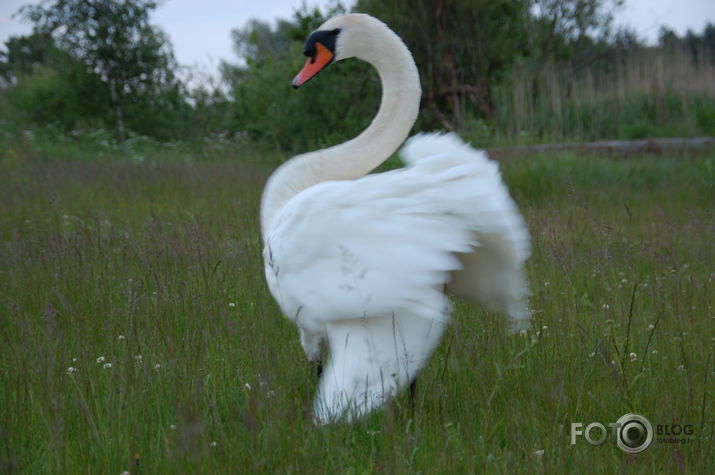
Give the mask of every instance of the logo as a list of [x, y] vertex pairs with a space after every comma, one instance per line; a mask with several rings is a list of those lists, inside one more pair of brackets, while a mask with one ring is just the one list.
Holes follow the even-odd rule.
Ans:
[[[659, 444], [678, 444], [685, 445], [694, 443], [695, 426], [691, 424], [658, 424], [654, 426], [647, 418], [640, 414], [628, 413], [619, 418], [616, 422], [607, 424], [613, 436], [616, 445], [624, 452], [630, 454], [637, 454], [646, 450], [654, 441]], [[571, 423], [570, 445], [575, 445], [578, 437], [584, 438], [591, 445], [596, 446], [604, 444], [609, 436], [609, 431], [604, 424], [593, 422], [584, 427], [583, 423]]]
[[[652, 426], [648, 419], [639, 414], [630, 413], [622, 416], [614, 423], [609, 423], [608, 426], [611, 430], [615, 438], [616, 445], [625, 452], [631, 454], [636, 454], [644, 451], [652, 444], [654, 432]], [[584, 428], [582, 423], [571, 423], [571, 445], [575, 445], [577, 436], [583, 436], [589, 444], [596, 446], [603, 444], [608, 438], [608, 429], [602, 424], [598, 422], [592, 422]]]
[[651, 444], [653, 440], [653, 428], [650, 422], [643, 416], [638, 414], [630, 413], [620, 417], [616, 423], [617, 428], [616, 441], [619, 448], [625, 452], [631, 454], [636, 454], [645, 451]]

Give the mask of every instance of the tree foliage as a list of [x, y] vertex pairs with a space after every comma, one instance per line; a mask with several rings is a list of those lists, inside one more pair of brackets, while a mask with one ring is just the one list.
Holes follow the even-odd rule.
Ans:
[[611, 21], [611, 13], [614, 2], [607, 0], [438, 0], [431, 2], [413, 2], [406, 0], [358, 0], [357, 9], [374, 15], [386, 21], [408, 44], [420, 69], [424, 93], [423, 104], [439, 125], [447, 129], [456, 129], [475, 115], [491, 123], [496, 112], [490, 88], [500, 82], [517, 60], [526, 59], [539, 71], [549, 59], [556, 57], [568, 57], [579, 49], [573, 45], [607, 32]]
[[[143, 132], [163, 127], [161, 111], [180, 106], [181, 100], [180, 84], [175, 77], [176, 66], [170, 45], [164, 33], [149, 23], [149, 14], [156, 6], [155, 2], [143, 0], [56, 0], [50, 4], [30, 5], [21, 8], [21, 14], [34, 24], [33, 36], [14, 40], [28, 45], [28, 59], [44, 61], [32, 47], [40, 40], [45, 41], [45, 51], [58, 50], [79, 64], [83, 65], [87, 74], [99, 79], [104, 91], [98, 95], [107, 97], [109, 109], [113, 112], [112, 120], [120, 139], [124, 139], [127, 122], [132, 130]], [[61, 74], [69, 72], [56, 67], [56, 73]], [[20, 52], [25, 50], [14, 48]]]
[[[53, 123], [68, 129], [100, 126], [114, 129], [119, 139], [131, 132], [163, 139], [196, 138], [215, 133], [242, 136], [292, 154], [350, 139], [368, 125], [379, 105], [380, 81], [370, 66], [360, 61], [343, 61], [326, 69], [319, 78], [294, 91], [289, 84], [304, 62], [302, 47], [306, 37], [329, 17], [350, 10], [368, 13], [380, 18], [400, 35], [413, 53], [422, 78], [422, 110], [416, 129], [458, 129], [468, 135], [493, 136], [506, 127], [504, 117], [541, 111], [538, 125], [527, 129], [539, 136], [547, 136], [554, 120], [544, 107], [557, 99], [568, 104], [574, 102], [578, 87], [590, 80], [608, 82], [635, 56], [646, 58], [651, 50], [632, 31], [611, 29], [614, 11], [624, 0], [436, 0], [422, 3], [405, 0], [357, 0], [351, 10], [337, 3], [324, 10], [304, 6], [291, 18], [269, 23], [253, 20], [231, 33], [237, 60], [220, 64], [221, 84], [207, 80], [194, 81], [177, 79], [178, 68], [166, 35], [149, 21], [157, 2], [146, 0], [52, 0], [23, 8], [20, 13], [35, 25], [32, 34], [9, 39], [0, 54], [0, 111], [4, 117], [36, 124]], [[664, 28], [657, 50], [686, 55], [706, 69], [715, 62], [715, 26], [708, 24], [702, 35], [690, 32], [682, 37]], [[712, 123], [707, 106], [699, 106], [699, 123]], [[585, 112], [576, 129], [589, 128], [591, 114]], [[508, 133], [522, 133], [522, 120], [508, 125]]]
[[16, 84], [20, 76], [31, 74], [37, 67], [49, 64], [61, 53], [56, 47], [53, 39], [51, 35], [40, 33], [34, 33], [26, 36], [12, 37], [5, 42], [5, 51], [0, 50], [0, 77], [5, 84]]
[[297, 92], [289, 84], [307, 59], [302, 54], [302, 46], [305, 39], [311, 32], [342, 7], [323, 13], [315, 9], [298, 11], [292, 21], [279, 21], [274, 28], [265, 23], [254, 21], [233, 32], [234, 49], [242, 55], [243, 64], [236, 65], [222, 64], [223, 76], [229, 85], [232, 102], [231, 127], [245, 132], [256, 140], [265, 142], [295, 153], [317, 146], [330, 145], [356, 134], [369, 123], [379, 104], [379, 79], [367, 64], [357, 61], [345, 61], [332, 66], [321, 73], [319, 78], [304, 85]]
[[35, 123], [53, 123], [66, 129], [105, 120], [109, 101], [108, 95], [99, 76], [86, 70], [85, 66], [57, 47], [51, 35], [39, 32], [30, 35], [10, 38], [5, 44], [6, 50], [0, 53], [0, 78], [8, 90], [6, 95], [5, 106], [13, 111], [14, 119]]
[[711, 61], [715, 63], [715, 24], [709, 22], [704, 28], [703, 32], [699, 35], [691, 30], [688, 30], [685, 35], [681, 38], [671, 29], [664, 27], [661, 28], [659, 36], [659, 43], [661, 47], [671, 51], [684, 51], [692, 57], [696, 64], [705, 61]]

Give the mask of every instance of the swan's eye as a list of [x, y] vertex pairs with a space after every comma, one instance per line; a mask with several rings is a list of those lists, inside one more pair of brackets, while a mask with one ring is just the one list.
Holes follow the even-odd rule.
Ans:
[[333, 53], [335, 53], [335, 49], [337, 37], [341, 30], [339, 29], [335, 29], [331, 30], [317, 30], [310, 34], [305, 43], [303, 52], [306, 57], [316, 57], [316, 43], [320, 43]]
[[305, 50], [304, 51], [304, 55], [308, 57], [311, 64], [312, 64], [316, 61], [318, 54], [316, 43], [312, 43], [312, 44], [308, 46], [307, 45]]
[[315, 44], [313, 43], [314, 44], [306, 45], [304, 50], [303, 53], [304, 55], [311, 58], [315, 58], [316, 52]]

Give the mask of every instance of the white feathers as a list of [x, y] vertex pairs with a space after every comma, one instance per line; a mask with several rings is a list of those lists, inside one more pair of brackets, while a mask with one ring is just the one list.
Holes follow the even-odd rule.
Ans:
[[314, 405], [314, 416], [317, 423], [325, 423], [344, 417], [350, 420], [359, 417], [380, 406], [395, 394], [397, 390], [409, 384], [426, 364], [432, 352], [440, 342], [445, 326], [443, 322], [420, 318], [405, 312], [396, 312], [394, 316], [386, 318], [364, 318], [331, 322], [327, 327], [331, 358], [322, 375]]
[[528, 230], [499, 176], [498, 165], [451, 134], [420, 135], [408, 140], [400, 154], [408, 167], [393, 172], [363, 176], [390, 156], [406, 138], [418, 114], [421, 94], [418, 70], [406, 46], [383, 22], [364, 14], [349, 14], [331, 18], [320, 29], [337, 32], [336, 61], [352, 55], [369, 62], [379, 71], [383, 89], [380, 109], [368, 128], [354, 139], [332, 147], [294, 157], [276, 170], [266, 184], [261, 204], [261, 221], [266, 275], [270, 289], [286, 316], [299, 327], [303, 349], [311, 361], [320, 360], [322, 342], [326, 342], [331, 356], [322, 376], [313, 408], [316, 423], [362, 416], [385, 402], [416, 377], [440, 341], [452, 309], [445, 290], [508, 315], [514, 330], [523, 327], [528, 320], [527, 289], [523, 266], [529, 254]]
[[408, 167], [390, 172], [366, 176], [353, 181], [322, 182], [294, 196], [279, 212], [267, 237], [264, 253], [269, 288], [285, 313], [301, 329], [303, 346], [311, 359], [319, 355], [319, 341], [327, 335], [331, 356], [319, 388], [314, 410], [318, 422], [367, 413], [413, 379], [439, 343], [451, 307], [444, 293], [445, 284], [458, 295], [479, 301], [489, 308], [507, 313], [516, 324], [528, 318], [523, 264], [529, 253], [529, 236], [522, 219], [501, 180], [496, 163], [489, 161], [483, 152], [472, 149], [453, 134], [416, 136], [408, 141], [401, 154]]
[[530, 254], [530, 239], [524, 221], [501, 179], [496, 162], [490, 161], [484, 152], [476, 150], [466, 144], [455, 134], [426, 134], [410, 138], [401, 152], [404, 161], [427, 173], [450, 167], [454, 170], [463, 170], [460, 162], [469, 163], [470, 179], [462, 181], [469, 189], [460, 194], [468, 200], [471, 228], [477, 246], [470, 252], [459, 256], [463, 268], [453, 273], [449, 289], [462, 298], [481, 303], [490, 310], [507, 314], [510, 319], [510, 330], [515, 331], [527, 327], [530, 315], [527, 305], [528, 288], [523, 273], [523, 264]]

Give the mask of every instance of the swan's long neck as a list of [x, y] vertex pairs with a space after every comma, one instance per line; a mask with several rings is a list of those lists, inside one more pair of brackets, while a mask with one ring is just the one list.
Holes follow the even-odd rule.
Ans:
[[273, 173], [265, 187], [261, 205], [261, 226], [264, 240], [272, 227], [274, 219], [285, 204], [298, 193], [322, 181], [355, 179], [368, 173], [393, 154], [407, 137], [418, 115], [421, 92], [418, 72], [410, 52], [398, 36], [383, 24], [380, 24], [367, 34], [372, 47], [359, 57], [371, 63], [378, 71], [382, 85], [382, 97], [379, 111], [369, 126], [358, 136], [339, 145], [297, 156], [286, 162]]

